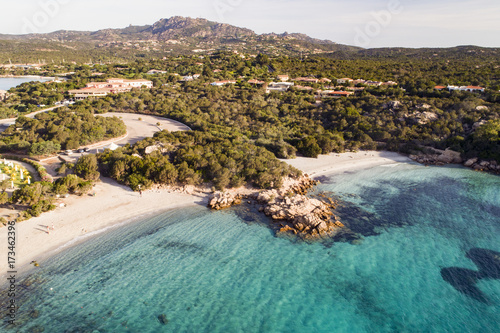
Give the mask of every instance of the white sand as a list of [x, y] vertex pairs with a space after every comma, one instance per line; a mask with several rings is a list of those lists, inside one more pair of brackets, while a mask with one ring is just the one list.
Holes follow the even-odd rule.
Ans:
[[[16, 224], [16, 268], [20, 276], [32, 267], [28, 264], [35, 259], [42, 267], [46, 258], [68, 247], [80, 242], [113, 226], [134, 218], [170, 209], [197, 204], [206, 205], [207, 201], [205, 194], [196, 192], [192, 195], [180, 193], [169, 193], [165, 190], [152, 190], [144, 192], [142, 197], [136, 192], [109, 179], [97, 184], [91, 193], [95, 192], [96, 196], [71, 197], [58, 200], [65, 203], [67, 207], [59, 207], [54, 211], [45, 213], [38, 217]], [[0, 261], [0, 276], [7, 273], [7, 228], [3, 226], [0, 230], [0, 243], [2, 255]]]
[[338, 154], [334, 153], [327, 155], [321, 155], [317, 158], [310, 158], [300, 157], [290, 160], [282, 160], [285, 162], [301, 170], [312, 178], [316, 178], [326, 174], [336, 174], [343, 173], [347, 171], [353, 171], [365, 169], [381, 165], [397, 163], [401, 163], [412, 162], [408, 157], [393, 152], [379, 151], [361, 151], [354, 153], [346, 153]]

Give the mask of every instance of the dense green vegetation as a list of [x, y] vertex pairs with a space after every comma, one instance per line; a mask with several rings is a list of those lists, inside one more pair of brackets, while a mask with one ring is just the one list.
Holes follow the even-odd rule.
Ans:
[[[434, 97], [411, 96], [396, 88], [367, 90], [358, 96], [347, 99], [326, 99], [318, 105], [313, 94], [294, 90], [280, 94], [267, 94], [261, 89], [244, 86], [213, 87], [190, 81], [180, 88], [164, 86], [147, 91], [137, 91], [83, 103], [80, 107], [97, 112], [118, 111], [156, 114], [176, 119], [199, 131], [213, 131], [221, 135], [240, 135], [256, 145], [264, 147], [280, 158], [294, 157], [296, 149], [301, 155], [313, 157], [335, 151], [381, 148], [406, 152], [417, 150], [422, 146], [441, 148], [451, 147], [469, 156], [478, 155], [477, 144], [472, 144], [475, 123], [477, 127], [479, 122], [498, 119], [500, 111], [498, 103], [487, 102], [483, 96], [467, 93], [436, 92]], [[481, 150], [482, 156], [496, 157], [496, 145], [490, 145]]]
[[66, 108], [61, 108], [49, 113], [40, 113], [33, 119], [25, 117], [21, 117], [17, 118], [15, 124], [6, 129], [0, 137], [0, 151], [5, 152], [23, 152], [32, 155], [49, 155], [61, 149], [74, 149], [82, 146], [112, 138], [117, 137], [126, 133], [126, 128], [123, 122], [119, 119], [115, 117], [110, 118], [104, 117], [95, 117], [92, 113], [77, 107], [70, 111]]
[[0, 101], [0, 119], [14, 117], [36, 111], [45, 108], [41, 105], [48, 106], [53, 105], [57, 102], [61, 102], [66, 97], [66, 91], [75, 87], [74, 83], [53, 83], [31, 82], [20, 84], [20, 86], [9, 89], [9, 97], [4, 101]]
[[[159, 184], [174, 185], [180, 184], [198, 185], [204, 182], [211, 182], [216, 189], [220, 190], [230, 187], [239, 187], [247, 183], [259, 188], [280, 188], [284, 176], [298, 176], [301, 172], [277, 160], [272, 153], [261, 147], [256, 146], [244, 140], [242, 136], [227, 136], [223, 138], [219, 135], [208, 132], [195, 131], [170, 133], [166, 131], [157, 133], [153, 138], [143, 140], [131, 147], [122, 148], [115, 151], [106, 151], [98, 155], [99, 160], [105, 173], [134, 189], [146, 188], [154, 183]], [[146, 147], [156, 147], [152, 153], [146, 154]]]
[[[151, 114], [173, 118], [190, 126], [194, 131], [186, 133], [160, 133], [133, 146], [99, 154], [98, 161], [82, 160], [80, 167], [73, 168], [76, 174], [88, 180], [97, 179], [98, 169], [135, 189], [155, 183], [166, 184], [198, 184], [209, 181], [218, 189], [249, 183], [257, 187], [266, 188], [279, 186], [283, 176], [295, 174], [293, 170], [278, 162], [276, 158], [292, 158], [297, 154], [312, 157], [332, 152], [363, 149], [384, 149], [415, 154], [429, 147], [458, 150], [466, 158], [475, 156], [500, 161], [499, 140], [499, 102], [500, 66], [492, 50], [485, 52], [473, 48], [463, 56], [454, 51], [439, 50], [432, 54], [426, 49], [410, 55], [407, 50], [396, 51], [385, 57], [382, 50], [371, 54], [359, 51], [356, 55], [332, 54], [330, 58], [314, 57], [303, 59], [284, 56], [274, 57], [260, 54], [254, 58], [218, 51], [209, 57], [191, 56], [169, 57], [163, 60], [141, 60], [125, 64], [45, 66], [48, 75], [63, 70], [74, 72], [64, 87], [80, 87], [91, 80], [104, 80], [111, 77], [146, 78], [153, 80], [155, 89], [135, 89], [130, 92], [82, 102], [49, 114], [37, 116], [36, 120], [21, 118], [0, 139], [1, 149], [23, 149], [33, 154], [44, 154], [60, 149], [69, 149], [124, 132], [119, 123], [105, 123], [91, 115], [111, 111]], [[353, 96], [339, 99], [319, 98], [313, 92], [318, 89], [335, 89], [335, 80], [342, 77], [399, 82], [395, 87], [369, 87]], [[331, 79], [332, 83], [299, 83], [313, 88], [311, 92], [293, 88], [287, 92], [266, 94], [263, 88], [247, 83], [248, 79], [255, 78], [268, 82], [276, 80], [276, 74], [287, 74], [291, 77], [305, 76]], [[15, 92], [18, 101], [26, 101], [33, 95], [48, 99], [62, 87], [41, 88], [34, 84], [28, 84]], [[436, 84], [479, 85], [487, 88], [485, 93], [450, 92], [434, 90]], [[234, 85], [215, 87], [208, 84], [219, 79], [232, 79], [238, 82]], [[198, 80], [181, 82], [182, 75], [201, 74]], [[150, 69], [164, 70], [167, 74], [147, 75]], [[157, 145], [159, 150], [146, 155], [145, 148]], [[66, 174], [67, 167], [63, 165], [61, 173]]]
[[54, 182], [52, 178], [46, 171], [44, 167], [32, 160], [15, 156], [3, 155], [4, 158], [16, 160], [31, 164], [37, 171], [41, 180], [28, 185], [25, 185], [15, 190], [10, 197], [6, 191], [11, 186], [8, 180], [0, 182], [0, 188], [2, 191], [0, 194], [0, 205], [5, 207], [19, 209], [21, 212], [17, 218], [17, 222], [39, 215], [44, 212], [55, 209], [54, 203], [57, 195], [70, 193], [78, 195], [82, 195], [87, 193], [92, 189], [94, 181], [99, 178], [99, 174], [97, 170], [97, 161], [95, 155], [88, 155], [80, 159], [74, 167], [78, 174], [72, 174], [72, 169], [67, 170], [68, 175], [63, 176]]

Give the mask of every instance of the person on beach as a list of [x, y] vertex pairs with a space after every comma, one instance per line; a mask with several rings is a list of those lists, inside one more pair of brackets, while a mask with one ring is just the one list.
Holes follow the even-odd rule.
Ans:
[[142, 190], [139, 190], [140, 197], [142, 197]]

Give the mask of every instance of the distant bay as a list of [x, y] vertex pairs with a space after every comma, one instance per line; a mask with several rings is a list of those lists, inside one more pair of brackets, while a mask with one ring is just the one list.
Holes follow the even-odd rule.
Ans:
[[0, 90], [8, 90], [14, 87], [21, 85], [21, 84], [26, 82], [37, 81], [42, 82], [51, 81], [53, 78], [42, 77], [38, 76], [21, 76], [17, 77], [0, 77]]

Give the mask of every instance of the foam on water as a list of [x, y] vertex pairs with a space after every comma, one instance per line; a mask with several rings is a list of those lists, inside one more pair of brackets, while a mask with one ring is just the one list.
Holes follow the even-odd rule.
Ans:
[[[319, 186], [319, 190], [332, 191], [351, 203], [341, 214], [352, 226], [372, 221], [357, 220], [360, 215], [348, 213], [355, 209], [368, 212], [376, 225], [375, 236], [363, 236], [360, 243], [308, 244], [275, 237], [266, 224], [266, 218], [241, 208], [211, 213], [203, 207], [184, 208], [108, 231], [51, 259], [30, 280], [32, 284], [20, 310], [24, 321], [19, 331], [25, 332], [34, 327], [44, 327], [46, 332], [497, 332], [500, 313], [500, 279], [480, 279], [475, 286], [488, 297], [489, 303], [479, 301], [457, 290], [442, 278], [441, 270], [450, 266], [474, 270], [479, 269], [466, 255], [473, 247], [500, 251], [500, 181], [498, 177], [459, 168], [428, 168], [411, 164], [402, 164], [392, 168], [381, 167], [332, 177]], [[169, 322], [164, 326], [157, 317], [164, 313]], [[39, 311], [39, 318], [28, 317], [33, 310]], [[251, 218], [242, 218], [242, 211]]]

